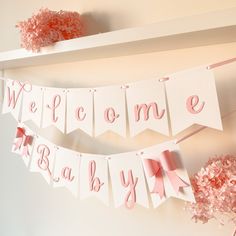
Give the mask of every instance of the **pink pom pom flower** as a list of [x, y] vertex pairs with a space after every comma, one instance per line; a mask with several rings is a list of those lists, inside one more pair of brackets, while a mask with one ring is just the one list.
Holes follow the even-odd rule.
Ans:
[[214, 218], [218, 220], [223, 225], [226, 218], [232, 221], [236, 224], [236, 157], [229, 155], [219, 157], [211, 158], [202, 169], [191, 178], [191, 181], [196, 201], [196, 203], [186, 203], [186, 209], [192, 214], [192, 218], [196, 221], [201, 221], [204, 223], [208, 222], [210, 219]]
[[38, 14], [33, 15], [32, 17], [25, 21], [20, 22], [15, 26], [20, 29], [21, 37], [21, 46], [28, 50], [30, 50], [38, 52], [41, 47], [48, 46], [54, 43], [59, 41], [71, 39], [79, 37], [83, 35], [83, 28], [81, 20], [80, 14], [76, 12], [62, 11], [52, 11], [48, 9], [40, 9]]

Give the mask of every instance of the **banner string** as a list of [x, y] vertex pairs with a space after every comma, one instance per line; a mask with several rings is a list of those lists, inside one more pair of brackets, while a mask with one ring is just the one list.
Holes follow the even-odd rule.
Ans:
[[[232, 58], [226, 60], [211, 64], [207, 66], [206, 65], [206, 69], [210, 70], [218, 67], [226, 65], [231, 63], [236, 62], [236, 57]], [[157, 81], [161, 82], [165, 82], [166, 80], [170, 80], [169, 79], [168, 77], [164, 77], [162, 78], [161, 78]], [[9, 79], [5, 78], [2, 78], [5, 76], [1, 77], [0, 76], [0, 80], [1, 80], [5, 81]], [[28, 81], [27, 83], [29, 83]]]
[[[211, 64], [206, 67], [206, 69], [210, 70], [218, 67], [226, 65], [231, 63], [236, 62], [236, 57], [232, 58], [226, 60]], [[169, 80], [169, 77], [163, 77], [165, 78], [160, 78], [159, 81], [162, 82], [166, 82], [164, 81]]]
[[228, 59], [223, 61], [212, 64], [207, 67], [207, 69], [213, 69], [224, 65], [232, 63], [236, 61], [236, 57], [234, 58]]
[[[191, 137], [205, 129], [209, 127], [206, 126], [203, 126], [190, 133], [184, 136], [176, 141], [176, 144], [180, 143]], [[231, 115], [236, 112], [236, 110], [234, 110], [228, 113], [223, 116], [222, 115], [222, 120], [223, 120]]]

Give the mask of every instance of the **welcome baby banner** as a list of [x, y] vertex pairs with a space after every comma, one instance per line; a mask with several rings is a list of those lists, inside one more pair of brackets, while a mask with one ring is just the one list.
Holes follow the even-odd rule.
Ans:
[[121, 86], [112, 86], [92, 88], [57, 88], [41, 87], [8, 79], [5, 84], [5, 89], [2, 113], [6, 113], [11, 112], [16, 119], [21, 122], [28, 120], [32, 120], [39, 126], [43, 128], [53, 125], [59, 129], [62, 133], [69, 133], [77, 129], [79, 129], [92, 136], [98, 136], [108, 131], [114, 132], [121, 136], [126, 137], [128, 132], [129, 136], [134, 136], [147, 129], [155, 131], [168, 136], [172, 129], [172, 135], [176, 135], [183, 130], [194, 124], [198, 124], [222, 130], [222, 125], [213, 71], [204, 66], [202, 66], [168, 75], [168, 80], [153, 79], [129, 84]]
[[75, 196], [79, 196], [81, 200], [90, 197], [95, 197], [108, 206], [110, 205], [110, 188], [111, 188], [115, 207], [125, 206], [126, 208], [131, 209], [137, 204], [149, 209], [149, 195], [152, 202], [153, 208], [157, 207], [170, 197], [174, 197], [189, 201], [195, 201], [187, 171], [183, 166], [180, 150], [175, 140], [170, 141], [137, 151], [110, 155], [98, 155], [87, 153], [81, 153], [58, 146], [32, 132], [26, 125], [18, 124], [16, 135], [13, 142], [12, 151], [20, 155], [28, 169], [32, 172], [40, 173], [49, 185], [50, 184], [53, 188], [62, 187], [66, 188]]

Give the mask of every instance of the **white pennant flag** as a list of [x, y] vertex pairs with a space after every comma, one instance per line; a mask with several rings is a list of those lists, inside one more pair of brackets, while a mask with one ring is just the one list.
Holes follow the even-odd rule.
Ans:
[[104, 204], [108, 206], [109, 204], [109, 193], [108, 172], [108, 165], [107, 161], [104, 156], [95, 155], [89, 154], [82, 154], [81, 158], [80, 171], [80, 198], [83, 199], [88, 198], [86, 197], [94, 196], [101, 200]]
[[135, 205], [137, 203], [147, 208], [149, 207], [149, 203], [148, 198], [147, 191], [141, 158], [140, 159], [134, 151], [129, 153], [123, 153], [110, 156], [109, 164], [109, 168], [111, 179], [112, 188], [115, 207], [120, 207], [124, 205], [129, 209], [133, 208]]
[[30, 171], [32, 172], [36, 172], [41, 173], [43, 177], [44, 177], [48, 184], [50, 184], [52, 179], [53, 179], [53, 170], [55, 155], [55, 146], [51, 143], [45, 139], [39, 136], [36, 136], [35, 139], [34, 148], [32, 154], [30, 167]]
[[164, 84], [156, 79], [154, 80], [143, 81], [131, 84], [130, 84], [126, 91], [129, 122], [130, 134], [132, 137], [147, 129], [153, 130], [165, 135], [169, 135], [169, 131], [167, 114], [165, 94]]
[[33, 149], [34, 143], [34, 138], [35, 140], [34, 134], [28, 127], [23, 124], [18, 123], [16, 131], [16, 136], [15, 136], [12, 148], [12, 152], [16, 153], [20, 155], [24, 162], [27, 167], [29, 166]]
[[53, 125], [58, 128], [61, 132], [65, 133], [65, 115], [66, 97], [66, 93], [65, 89], [53, 88], [44, 88], [44, 98], [43, 113], [42, 128], [45, 128], [51, 125]]
[[71, 89], [67, 90], [67, 133], [69, 133], [79, 128], [80, 129], [85, 132], [91, 136], [93, 136], [93, 93], [88, 89], [80, 88], [82, 89]]
[[100, 135], [109, 130], [114, 132], [124, 137], [126, 136], [126, 120], [125, 97], [125, 89], [118, 86], [114, 86], [110, 87], [103, 87], [97, 88], [94, 94], [94, 99], [95, 121], [95, 136]]
[[26, 93], [25, 92], [23, 96], [22, 109], [22, 113], [21, 122], [28, 121], [26, 120], [31, 120], [37, 125], [40, 127], [41, 125], [42, 112], [43, 104], [43, 92], [41, 87], [35, 86], [33, 84], [31, 92]]
[[24, 93], [29, 93], [27, 92], [31, 91], [31, 86], [30, 84], [8, 79], [5, 84], [4, 97], [2, 109], [2, 112], [3, 114], [11, 112], [11, 113], [16, 120], [19, 121], [20, 119], [20, 112], [22, 101], [23, 92]]
[[191, 186], [187, 171], [184, 167], [179, 149], [179, 147], [174, 140], [173, 141], [169, 141], [140, 151], [140, 157], [142, 161], [149, 190], [154, 208], [158, 207], [161, 204], [169, 197], [174, 197], [188, 201], [195, 202], [194, 195]]
[[166, 86], [167, 98], [169, 107], [171, 124], [172, 128], [172, 134], [175, 135], [183, 130], [188, 127], [194, 124], [199, 124], [205, 126], [211, 127], [217, 129], [222, 130], [222, 124], [219, 107], [215, 83], [214, 75], [212, 71], [206, 68], [206, 66], [196, 68], [192, 69], [183, 71], [173, 74], [169, 76], [170, 79], [166, 82]]
[[53, 181], [53, 187], [65, 187], [72, 192], [73, 195], [76, 196], [78, 195], [79, 183], [79, 172], [80, 160], [79, 153], [76, 152], [65, 148], [59, 147], [56, 151], [55, 160], [55, 164], [53, 174], [54, 183]]

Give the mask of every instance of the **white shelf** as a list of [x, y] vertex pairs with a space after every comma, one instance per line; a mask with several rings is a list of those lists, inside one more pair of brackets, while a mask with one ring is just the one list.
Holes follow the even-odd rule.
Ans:
[[104, 33], [88, 36], [70, 40], [58, 42], [52, 46], [42, 48], [40, 53], [34, 53], [21, 49], [3, 52], [0, 53], [0, 69], [8, 69], [12, 68], [34, 66], [75, 61], [86, 60], [90, 60], [100, 58], [120, 56], [168, 50], [191, 47], [201, 46], [213, 44], [236, 42], [236, 8], [232, 8], [225, 10], [219, 11], [161, 22], [134, 28], [125, 29]]

